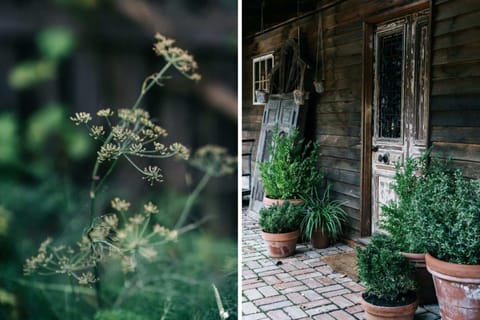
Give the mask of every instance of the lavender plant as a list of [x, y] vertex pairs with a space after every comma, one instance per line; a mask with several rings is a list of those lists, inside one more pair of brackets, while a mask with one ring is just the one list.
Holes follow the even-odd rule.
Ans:
[[[125, 292], [132, 287], [132, 277], [127, 276], [137, 271], [140, 260], [149, 262], [158, 260], [161, 253], [160, 248], [167, 243], [176, 241], [180, 235], [195, 228], [196, 224], [185, 225], [194, 203], [211, 178], [233, 173], [236, 167], [236, 158], [227, 154], [226, 149], [216, 146], [206, 146], [198, 149], [190, 159], [190, 150], [179, 142], [167, 144], [163, 140], [168, 134], [165, 129], [152, 120], [149, 113], [140, 106], [146, 94], [156, 85], [161, 85], [168, 79], [167, 72], [173, 68], [189, 79], [197, 81], [202, 77], [196, 72], [197, 64], [192, 56], [186, 51], [175, 46], [173, 40], [157, 34], [153, 49], [156, 55], [163, 57], [166, 63], [161, 70], [147, 77], [143, 83], [139, 96], [131, 108], [123, 108], [116, 110], [105, 108], [98, 111], [96, 116], [103, 121], [94, 122], [91, 114], [84, 112], [77, 113], [70, 119], [77, 125], [84, 125], [92, 138], [101, 142], [91, 176], [91, 183], [89, 193], [89, 222], [77, 244], [56, 244], [52, 238], [47, 238], [40, 246], [36, 255], [26, 260], [24, 267], [24, 274], [53, 275], [65, 275], [80, 285], [95, 286], [98, 301], [100, 306], [99, 279], [99, 265], [106, 263], [117, 262], [126, 276], [124, 285], [112, 306], [118, 307], [125, 297]], [[178, 157], [204, 172], [204, 176], [194, 190], [188, 197], [176, 224], [171, 228], [159, 224], [153, 217], [159, 214], [158, 206], [150, 201], [138, 209], [133, 209], [131, 203], [118, 197], [111, 200], [111, 211], [98, 215], [96, 201], [100, 191], [118, 163], [122, 159], [129, 163], [150, 186], [163, 181], [162, 169], [154, 164], [142, 168], [138, 163], [139, 158], [159, 159]], [[228, 314], [222, 305], [220, 314]], [[218, 303], [220, 297], [215, 289], [215, 295]]]

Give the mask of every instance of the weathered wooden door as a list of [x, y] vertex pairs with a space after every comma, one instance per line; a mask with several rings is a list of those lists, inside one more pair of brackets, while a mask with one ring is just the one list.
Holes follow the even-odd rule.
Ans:
[[403, 17], [397, 20], [376, 25], [374, 29], [373, 44], [374, 49], [373, 74], [373, 124], [371, 161], [372, 167], [372, 220], [372, 233], [378, 229], [378, 223], [381, 218], [381, 205], [396, 197], [391, 189], [396, 163], [402, 164], [406, 157], [417, 156], [426, 149], [428, 128], [428, 65], [429, 61], [428, 42], [429, 35], [428, 28], [428, 12], [424, 11]]

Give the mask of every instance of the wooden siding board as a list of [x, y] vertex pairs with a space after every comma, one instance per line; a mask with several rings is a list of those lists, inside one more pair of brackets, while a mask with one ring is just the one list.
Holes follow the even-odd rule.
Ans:
[[455, 81], [456, 79], [463, 78], [480, 77], [480, 58], [478, 63], [453, 64], [442, 65], [438, 66], [433, 66], [432, 71], [432, 81], [441, 80], [446, 80]]
[[445, 157], [449, 157], [450, 156], [454, 159], [463, 161], [474, 162], [478, 163], [480, 152], [480, 144], [467, 144], [461, 143], [439, 142], [434, 142], [433, 154], [437, 154], [442, 155]]
[[480, 111], [480, 88], [479, 92], [471, 94], [466, 94], [460, 95], [456, 94], [444, 95], [433, 95], [431, 98], [431, 103], [430, 110], [434, 112], [439, 111], [447, 111], [454, 110], [458, 111], [469, 110], [475, 110]]
[[323, 136], [320, 136], [319, 139], [320, 144], [324, 146], [329, 146], [344, 147], [348, 148], [359, 147], [360, 143], [360, 141], [359, 137], [336, 136], [333, 135], [327, 135]]
[[321, 169], [324, 173], [327, 180], [336, 181], [347, 183], [354, 185], [359, 185], [360, 183], [360, 178], [358, 174], [358, 173], [337, 168], [328, 167], [322, 166], [322, 163], [320, 163], [320, 167]]
[[432, 85], [431, 94], [436, 95], [443, 94], [441, 95], [450, 94], [474, 94], [479, 92], [480, 77], [470, 77], [466, 78], [458, 78], [453, 81], [449, 79], [445, 80], [439, 80], [433, 81]]
[[454, 32], [450, 32], [440, 36], [436, 37], [431, 50], [435, 50], [454, 47], [463, 45], [467, 45], [479, 38], [478, 37], [480, 31], [480, 27], [471, 28]]
[[346, 184], [341, 182], [333, 181], [331, 184], [331, 190], [336, 192], [339, 193], [347, 195], [353, 198], [359, 199], [360, 197], [360, 187], [357, 185]]
[[480, 116], [479, 112], [476, 110], [454, 110], [456, 111], [451, 111], [433, 112], [431, 115], [431, 126], [441, 126], [472, 127], [479, 126]]
[[342, 158], [359, 161], [360, 159], [360, 155], [359, 148], [350, 148], [340, 147], [324, 146], [320, 146], [320, 150], [319, 150], [322, 156], [334, 157], [337, 158], [341, 159]]
[[432, 128], [431, 139], [432, 142], [437, 142], [448, 141], [453, 143], [480, 144], [480, 126], [476, 127], [442, 127], [436, 126]]
[[435, 12], [436, 12], [435, 17], [437, 21], [440, 21], [453, 18], [454, 17], [467, 14], [473, 11], [480, 11], [480, 2], [475, 0], [457, 0], [453, 1], [448, 1], [444, 3], [437, 4]]
[[360, 167], [360, 163], [359, 161], [341, 158], [339, 158], [323, 156], [320, 160], [320, 165], [325, 168], [337, 169], [341, 169], [341, 170], [353, 172], [356, 174], [358, 174]]
[[327, 125], [323, 125], [316, 129], [316, 136], [327, 135], [348, 136], [352, 137], [356, 137], [360, 138], [360, 127], [356, 126], [344, 125], [340, 125], [331, 124]]
[[324, 102], [318, 105], [317, 108], [318, 113], [335, 113], [354, 112], [358, 112], [360, 106], [358, 101], [352, 101], [348, 102], [344, 101], [340, 101], [338, 102]]
[[432, 65], [450, 64], [471, 62], [474, 63], [478, 63], [480, 60], [480, 42], [478, 38], [467, 45], [464, 45], [442, 49], [434, 50], [433, 53], [433, 58]]
[[473, 27], [480, 27], [480, 11], [473, 11], [457, 17], [440, 21], [435, 20], [433, 28], [433, 35], [435, 38], [442, 35], [453, 32], [463, 30], [470, 29]]

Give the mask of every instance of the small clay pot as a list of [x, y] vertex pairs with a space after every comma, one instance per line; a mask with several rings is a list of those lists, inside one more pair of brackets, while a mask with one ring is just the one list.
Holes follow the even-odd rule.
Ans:
[[292, 232], [286, 233], [278, 233], [278, 234], [262, 232], [262, 237], [267, 245], [268, 253], [270, 257], [277, 258], [281, 258], [290, 256], [294, 254], [295, 252], [297, 241], [299, 237], [301, 231], [297, 230]]
[[427, 253], [426, 256], [426, 266], [428, 271], [432, 274], [435, 285], [436, 293], [441, 314], [443, 320], [476, 320], [480, 319], [480, 265], [470, 265], [456, 264], [443, 261], [436, 258]]
[[322, 249], [327, 248], [329, 245], [329, 236], [328, 231], [321, 229], [314, 229], [312, 233], [310, 241], [313, 248]]
[[385, 306], [380, 306], [374, 305], [366, 301], [364, 298], [365, 293], [364, 293], [360, 302], [365, 312], [365, 319], [368, 320], [412, 320], [418, 305], [418, 299], [411, 303], [406, 305], [389, 307]]

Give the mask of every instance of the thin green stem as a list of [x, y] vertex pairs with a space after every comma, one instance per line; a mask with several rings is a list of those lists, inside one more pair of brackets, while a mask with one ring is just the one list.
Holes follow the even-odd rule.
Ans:
[[134, 161], [129, 158], [131, 157], [128, 157], [125, 153], [124, 156], [131, 165], [138, 171], [143, 174], [145, 172], [137, 166]]
[[[100, 168], [100, 163], [97, 157], [92, 173], [91, 178], [92, 180], [90, 190], [90, 226], [92, 225], [94, 216], [95, 208], [96, 194], [100, 189], [100, 185], [104, 183], [104, 178], [100, 179], [98, 175], [98, 172]], [[150, 89], [155, 85], [156, 81], [162, 78], [164, 74], [173, 63], [175, 61], [169, 61], [156, 75], [153, 81], [143, 88], [140, 94], [131, 109], [134, 110], [138, 108], [143, 98]], [[103, 143], [103, 147], [111, 141], [113, 136], [111, 131], [110, 133]], [[113, 164], [107, 172], [109, 174], [113, 168]], [[102, 182], [97, 183], [99, 180]]]
[[175, 229], [179, 229], [184, 224], [190, 213], [193, 205], [195, 201], [198, 197], [200, 193], [205, 187], [211, 177], [212, 176], [207, 173], [206, 173], [196, 187], [192, 193], [188, 197], [186, 202], [179, 219], [178, 220], [176, 224]]

